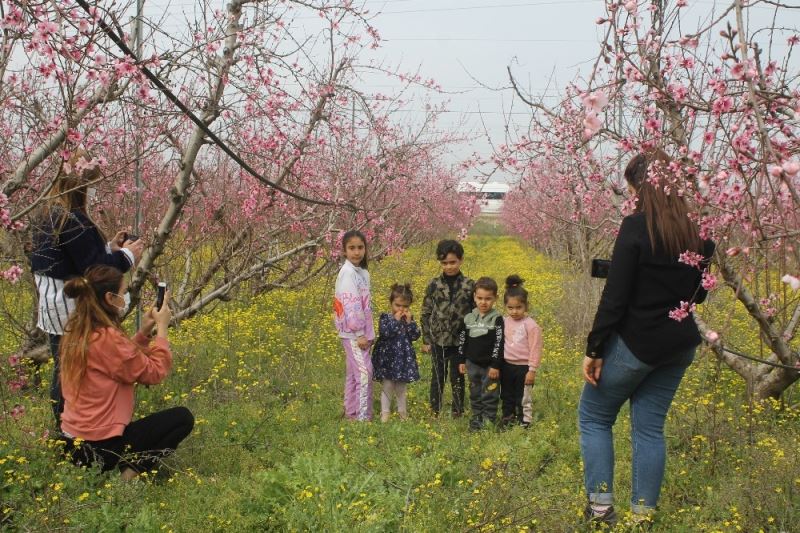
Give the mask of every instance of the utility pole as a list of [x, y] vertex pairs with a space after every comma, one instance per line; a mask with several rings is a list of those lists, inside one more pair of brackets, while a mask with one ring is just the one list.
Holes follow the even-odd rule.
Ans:
[[[133, 226], [135, 234], [142, 238], [142, 214], [141, 210], [142, 192], [142, 164], [143, 152], [137, 124], [138, 113], [134, 111], [133, 135], [136, 154], [134, 164], [135, 192], [135, 217]], [[136, 16], [134, 22], [134, 48], [137, 60], [141, 60], [143, 52], [143, 14], [144, 0], [136, 0]], [[141, 325], [142, 305], [140, 300], [137, 306], [135, 321], [137, 331]]]

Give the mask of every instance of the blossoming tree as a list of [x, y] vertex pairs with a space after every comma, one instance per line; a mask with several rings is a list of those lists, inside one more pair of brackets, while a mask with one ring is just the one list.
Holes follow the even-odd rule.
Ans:
[[[358, 59], [381, 39], [362, 11], [349, 2], [233, 0], [218, 10], [208, 1], [195, 5], [194, 16], [178, 28], [147, 19], [146, 37], [137, 55], [133, 41], [134, 25], [119, 25], [128, 20], [129, 6], [100, 1], [17, 2], [1, 1], [0, 126], [0, 223], [3, 229], [2, 278], [13, 283], [22, 278], [27, 267], [23, 253], [36, 212], [75, 148], [85, 149], [93, 158], [80, 164], [99, 166], [103, 175], [91, 212], [106, 229], [133, 227], [137, 207], [142, 221], [132, 231], [145, 239], [146, 249], [130, 283], [134, 300], [150, 291], [156, 278], [171, 282], [176, 319], [187, 317], [244, 289], [253, 293], [299, 284], [329, 267], [338, 252], [337, 240], [342, 231], [355, 227], [366, 232], [377, 255], [386, 254], [445, 230], [456, 231], [468, 225], [476, 207], [453, 194], [460, 174], [443, 163], [443, 149], [454, 139], [431, 130], [437, 115], [432, 111], [416, 132], [395, 124], [392, 113], [399, 105], [391, 96], [367, 94], [357, 88]], [[405, 82], [433, 89], [434, 82], [403, 75]]]
[[[715, 354], [746, 380], [750, 392], [759, 397], [777, 396], [798, 379], [797, 329], [800, 322], [800, 299], [797, 294], [800, 254], [796, 242], [800, 229], [798, 217], [800, 176], [800, 95], [797, 63], [791, 54], [800, 42], [798, 28], [785, 25], [798, 17], [798, 7], [785, 2], [732, 0], [718, 12], [710, 13], [697, 27], [688, 27], [687, 0], [606, 1], [606, 16], [596, 22], [605, 29], [605, 39], [591, 75], [570, 85], [561, 104], [551, 108], [518, 91], [534, 110], [533, 127], [516, 142], [503, 147], [498, 159], [508, 161], [521, 178], [520, 185], [508, 198], [506, 217], [514, 231], [541, 246], [568, 234], [567, 245], [575, 258], [584, 262], [607, 246], [621, 216], [632, 206], [624, 190], [620, 169], [635, 153], [656, 147], [667, 149], [674, 162], [653, 180], [688, 199], [702, 235], [719, 243], [714, 262], [725, 286], [745, 310], [764, 351], [765, 363], [744, 358], [735, 348], [737, 331], [723, 320], [710, 326], [699, 317], [694, 317]], [[688, 301], [670, 314], [674, 320], [685, 319], [693, 305]], [[702, 283], [711, 290], [719, 284], [715, 274], [707, 274]], [[516, 212], [528, 213], [527, 218], [512, 216]]]

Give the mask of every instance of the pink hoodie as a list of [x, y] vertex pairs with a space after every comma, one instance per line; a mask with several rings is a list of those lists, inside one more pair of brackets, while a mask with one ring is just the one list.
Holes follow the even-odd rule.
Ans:
[[541, 327], [530, 317], [526, 317], [518, 321], [507, 316], [504, 319], [505, 338], [504, 353], [504, 361], [513, 365], [527, 365], [534, 372], [539, 366], [541, 360], [543, 343]]

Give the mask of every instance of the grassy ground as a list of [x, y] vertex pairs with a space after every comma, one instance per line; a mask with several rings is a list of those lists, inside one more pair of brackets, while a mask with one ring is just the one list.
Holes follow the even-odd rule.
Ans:
[[[10, 530], [63, 531], [453, 531], [580, 531], [583, 500], [575, 413], [581, 385], [578, 373], [581, 341], [564, 335], [564, 300], [585, 301], [585, 294], [566, 294], [563, 268], [504, 237], [480, 236], [468, 241], [465, 271], [469, 276], [522, 274], [531, 292], [532, 313], [545, 330], [545, 354], [534, 392], [535, 423], [529, 431], [467, 433], [466, 420], [432, 419], [426, 409], [430, 364], [420, 356], [423, 380], [409, 387], [410, 420], [366, 424], [345, 422], [342, 417], [343, 356], [331, 324], [330, 301], [333, 279], [322, 280], [299, 292], [273, 292], [251, 302], [231, 305], [185, 323], [174, 333], [175, 371], [164, 385], [138, 389], [138, 415], [176, 405], [186, 405], [196, 414], [196, 430], [169, 463], [170, 475], [155, 482], [122, 483], [116, 476], [78, 469], [57, 459], [57, 451], [42, 431], [51, 422], [44, 388], [13, 393], [1, 388], [3, 410], [18, 402], [28, 410], [18, 421], [0, 418], [0, 527]], [[797, 531], [800, 523], [800, 463], [797, 459], [800, 413], [776, 403], [752, 405], [744, 399], [742, 382], [701, 353], [682, 385], [668, 423], [669, 464], [655, 531]], [[385, 306], [390, 283], [410, 280], [419, 295], [437, 268], [430, 245], [380, 263], [373, 270], [375, 307], [380, 312]], [[624, 410], [617, 427], [617, 497], [620, 510], [627, 510], [630, 480], [629, 416]]]

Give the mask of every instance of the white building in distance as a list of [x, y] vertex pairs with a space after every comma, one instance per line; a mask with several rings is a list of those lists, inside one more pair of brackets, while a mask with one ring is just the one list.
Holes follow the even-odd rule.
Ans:
[[498, 182], [488, 182], [484, 183], [475, 181], [459, 183], [459, 193], [477, 197], [481, 207], [481, 213], [491, 215], [499, 214], [503, 204], [506, 194], [511, 190], [509, 184]]

